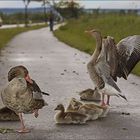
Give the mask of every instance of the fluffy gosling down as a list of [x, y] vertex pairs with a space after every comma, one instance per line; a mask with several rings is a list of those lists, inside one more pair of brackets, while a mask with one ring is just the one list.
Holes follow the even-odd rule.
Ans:
[[68, 113], [70, 111], [76, 112], [87, 115], [88, 116], [88, 120], [95, 120], [102, 117], [106, 117], [107, 114], [109, 110], [110, 109], [106, 106], [102, 106], [95, 104], [83, 104], [83, 103], [79, 101], [74, 98], [72, 98], [67, 108]]
[[55, 118], [56, 124], [82, 124], [86, 123], [86, 122], [88, 119], [87, 115], [76, 112], [72, 112], [72, 111], [65, 112], [65, 109], [63, 105], [61, 104], [59, 104], [55, 109], [55, 110], [59, 110], [60, 111], [56, 113]]
[[99, 92], [98, 92], [96, 88], [94, 90], [92, 89], [87, 89], [80, 92], [79, 91], [80, 98], [81, 100], [92, 101], [100, 101], [101, 100], [101, 96]]

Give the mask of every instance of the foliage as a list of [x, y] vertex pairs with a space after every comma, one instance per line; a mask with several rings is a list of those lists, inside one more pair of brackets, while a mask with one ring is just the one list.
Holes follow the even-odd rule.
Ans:
[[60, 0], [57, 4], [56, 2], [55, 5], [54, 5], [58, 12], [60, 12], [61, 15], [65, 18], [78, 18], [79, 14], [80, 14], [81, 8], [79, 4], [77, 2], [73, 1]]
[[[10, 14], [8, 14], [0, 13], [0, 18], [1, 16], [3, 20], [3, 24], [18, 24], [25, 23], [24, 19], [25, 21], [25, 14], [21, 12], [18, 13]], [[37, 23], [45, 21], [44, 20], [44, 13], [40, 12], [36, 13], [29, 12], [31, 13], [28, 13], [28, 17], [29, 21], [32, 21], [32, 23]], [[48, 16], [49, 15], [46, 15], [46, 19]]]
[[[121, 39], [131, 35], [138, 34], [140, 34], [140, 27], [139, 29], [140, 21], [140, 17], [136, 15], [130, 14], [132, 15], [121, 15], [116, 13], [110, 14], [99, 14], [98, 16], [93, 14], [89, 14], [82, 16], [77, 20], [72, 19], [67, 21], [69, 22], [54, 33], [61, 41], [63, 41], [71, 46], [76, 48], [82, 51], [84, 51], [90, 54], [92, 54], [95, 46], [95, 40], [90, 36], [84, 33], [85, 30], [94, 29], [99, 29], [102, 33], [103, 36], [105, 36], [109, 35], [114, 37], [116, 41], [117, 42], [121, 40]], [[140, 76], [140, 62], [135, 68], [132, 72]]]

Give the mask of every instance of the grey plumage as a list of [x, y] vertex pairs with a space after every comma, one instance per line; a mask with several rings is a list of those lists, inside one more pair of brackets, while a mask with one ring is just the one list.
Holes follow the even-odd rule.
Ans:
[[22, 113], [20, 112], [27, 113], [34, 113], [32, 112], [36, 109], [41, 109], [45, 104], [45, 100], [44, 102], [43, 98], [38, 100], [33, 98], [33, 94], [32, 92], [27, 86], [26, 80], [23, 78], [15, 78], [11, 80], [6, 87], [2, 90], [1, 94], [2, 100], [5, 106], [6, 106], [10, 109], [16, 112], [17, 113]]
[[[91, 60], [88, 64], [88, 68], [89, 74], [96, 87], [103, 93], [106, 92], [110, 92], [115, 90], [111, 90], [113, 88], [118, 92], [114, 92], [116, 96], [119, 96], [127, 100], [125, 96], [121, 94], [121, 90], [119, 88], [116, 83], [118, 76], [119, 78], [124, 77], [122, 78], [127, 79], [128, 76], [137, 63], [140, 61], [140, 35], [135, 35], [127, 37], [123, 39], [117, 44], [115, 42], [114, 38], [110, 36], [107, 36], [107, 38], [102, 39], [101, 34], [98, 32], [100, 31], [93, 30], [88, 32], [95, 37], [97, 44], [95, 51], [92, 56], [91, 59]], [[104, 88], [110, 85], [110, 91]], [[102, 46], [101, 44], [102, 41]]]
[[122, 78], [127, 79], [128, 76], [137, 63], [140, 61], [140, 35], [132, 35], [134, 36], [130, 36], [123, 39], [117, 44], [115, 42], [113, 38], [113, 37], [108, 36], [106, 40], [107, 42], [108, 56], [107, 61], [110, 66], [111, 71], [111, 75], [114, 80], [117, 81], [118, 76], [119, 78], [124, 77]]
[[127, 78], [129, 74], [135, 66], [140, 60], [140, 35], [132, 35], [134, 36], [130, 36], [121, 40], [117, 45], [117, 49], [119, 61], [118, 63], [119, 67], [119, 71], [118, 72], [117, 77], [123, 77], [124, 79], [128, 79]]
[[[88, 70], [90, 77], [98, 89], [102, 94], [113, 95], [120, 97], [121, 97], [126, 100], [127, 100], [125, 96], [121, 94], [121, 90], [120, 89], [117, 85], [115, 81], [117, 80], [116, 75], [118, 71], [118, 67], [119, 63], [118, 58], [118, 51], [113, 38], [109, 36], [106, 38], [102, 39], [101, 34], [99, 31], [95, 30], [92, 30], [87, 32], [91, 34], [91, 35], [95, 37], [96, 41], [96, 47], [91, 59], [87, 65]], [[108, 101], [109, 103], [109, 100]]]

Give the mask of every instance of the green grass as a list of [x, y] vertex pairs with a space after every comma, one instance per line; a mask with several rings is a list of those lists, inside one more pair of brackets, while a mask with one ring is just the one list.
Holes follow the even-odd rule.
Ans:
[[5, 29], [0, 29], [0, 49], [5, 46], [6, 46], [7, 43], [15, 36], [20, 33], [31, 30], [39, 29], [47, 26], [45, 25], [34, 25], [36, 26], [26, 27], [20, 27]]
[[[73, 20], [69, 20], [67, 24], [63, 26], [62, 26], [57, 30], [55, 31], [54, 35], [60, 40], [73, 47], [86, 52], [90, 54], [92, 54], [94, 50], [95, 45], [95, 41], [94, 38], [84, 33], [85, 30], [94, 29], [99, 29], [101, 32], [103, 36], [109, 36], [107, 35], [113, 36], [116, 42], [116, 43], [121, 40], [121, 39], [131, 35], [138, 34], [140, 34], [140, 16], [134, 15], [128, 15], [110, 14], [106, 14], [104, 15], [100, 15], [97, 17], [96, 17], [93, 15], [89, 15], [83, 16], [77, 20], [71, 19]], [[132, 72], [135, 74], [140, 76], [140, 64], [139, 62]]]

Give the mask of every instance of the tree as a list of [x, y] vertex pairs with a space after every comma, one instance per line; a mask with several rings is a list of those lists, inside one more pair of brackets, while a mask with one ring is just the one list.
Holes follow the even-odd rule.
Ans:
[[75, 2], [72, 0], [69, 2], [68, 3], [68, 8], [71, 13], [71, 17], [78, 18], [78, 13], [80, 8], [79, 4]]
[[23, 0], [25, 7], [25, 27], [28, 27], [28, 6], [31, 0]]
[[56, 4], [55, 5], [55, 6], [60, 13], [66, 18], [78, 18], [79, 13], [81, 10], [81, 8], [79, 4], [73, 0], [61, 0]]
[[44, 13], [44, 21], [46, 24], [47, 20], [46, 7], [47, 4], [50, 4], [49, 0], [43, 0]]

